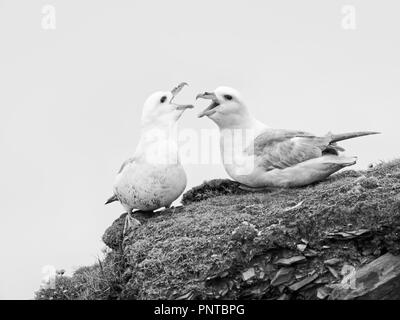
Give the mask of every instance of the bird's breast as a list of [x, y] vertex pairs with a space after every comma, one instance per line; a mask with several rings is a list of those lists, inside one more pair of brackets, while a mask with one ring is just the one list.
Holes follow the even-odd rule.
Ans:
[[250, 132], [238, 129], [239, 130], [233, 130], [221, 132], [220, 147], [222, 161], [226, 171], [233, 179], [238, 180], [240, 176], [253, 174], [256, 162], [254, 155], [247, 152], [246, 151], [254, 140], [254, 135]]
[[165, 165], [158, 165], [146, 163], [134, 163], [121, 172], [117, 177], [114, 187], [114, 192], [124, 206], [131, 209], [148, 210], [155, 210], [162, 207], [170, 205], [174, 201], [182, 194], [186, 186], [186, 175], [181, 164]]

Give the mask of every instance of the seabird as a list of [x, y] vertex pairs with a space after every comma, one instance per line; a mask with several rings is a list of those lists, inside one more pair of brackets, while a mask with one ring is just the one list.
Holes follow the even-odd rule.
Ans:
[[155, 92], [145, 101], [142, 113], [141, 124], [141, 137], [133, 157], [123, 163], [115, 179], [113, 196], [108, 199], [106, 204], [118, 200], [127, 211], [124, 229], [124, 234], [127, 229], [141, 223], [131, 216], [133, 210], [152, 211], [163, 207], [168, 208], [184, 191], [187, 181], [186, 174], [180, 162], [176, 140], [175, 132], [178, 120], [186, 109], [193, 108], [193, 105], [183, 105], [174, 103], [173, 100], [187, 83], [182, 82], [171, 91], [165, 92]]
[[318, 136], [303, 131], [276, 129], [269, 127], [252, 116], [241, 95], [237, 90], [229, 87], [219, 87], [213, 92], [205, 92], [197, 95], [196, 99], [201, 98], [211, 100], [211, 105], [199, 114], [199, 117], [206, 116], [216, 123], [220, 130], [220, 146], [223, 164], [229, 176], [243, 185], [243, 189], [256, 191], [264, 188], [275, 187], [298, 187], [308, 185], [324, 179], [338, 170], [356, 163], [357, 157], [347, 157], [339, 154], [345, 150], [336, 144], [340, 141], [367, 135], [378, 134], [378, 132], [356, 132], [341, 134], [335, 134], [329, 133], [324, 136]]

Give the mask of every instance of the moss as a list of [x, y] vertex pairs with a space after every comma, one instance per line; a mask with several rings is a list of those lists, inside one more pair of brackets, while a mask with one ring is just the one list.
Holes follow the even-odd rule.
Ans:
[[360, 180], [359, 183], [363, 188], [372, 189], [379, 187], [379, 182], [377, 178], [375, 177], [371, 177], [367, 178], [367, 177], [365, 178]]
[[[346, 264], [358, 267], [387, 252], [400, 253], [400, 181], [397, 176], [400, 171], [400, 161], [393, 161], [362, 172], [350, 170], [339, 173], [320, 183], [298, 189], [278, 189], [262, 193], [249, 193], [239, 189], [237, 183], [227, 180], [214, 180], [188, 191], [183, 197], [184, 207], [168, 209], [151, 217], [141, 218], [142, 225], [135, 229], [122, 241], [123, 216], [116, 220], [103, 237], [105, 243], [114, 250], [120, 250], [124, 261], [119, 272], [121, 291], [116, 293], [116, 297], [122, 299], [220, 298], [285, 299], [310, 299], [316, 297], [316, 289], [324, 283], [339, 281], [335, 275]], [[276, 263], [279, 259], [305, 255], [304, 263], [293, 265], [292, 275], [276, 280], [284, 273]], [[323, 261], [337, 257], [340, 262], [329, 270]], [[287, 281], [277, 286], [272, 284]], [[307, 276], [312, 276], [309, 284]]]
[[238, 183], [234, 181], [227, 179], [214, 179], [216, 180], [206, 181], [199, 186], [195, 187], [188, 191], [183, 195], [182, 202], [184, 204], [201, 201], [212, 197], [224, 194], [243, 194], [244, 192], [238, 188]]
[[73, 274], [72, 277], [57, 275], [55, 281], [55, 288], [40, 289], [35, 295], [36, 300], [94, 300], [115, 299], [119, 296], [122, 289], [123, 278], [121, 273], [124, 269], [122, 256], [118, 253], [112, 251], [106, 253], [105, 259], [91, 266], [78, 268]]
[[108, 228], [106, 230], [102, 238], [103, 242], [110, 248], [117, 251], [121, 250], [121, 246], [123, 238], [123, 230], [125, 222], [126, 213], [124, 213], [120, 218], [114, 221], [112, 225]]

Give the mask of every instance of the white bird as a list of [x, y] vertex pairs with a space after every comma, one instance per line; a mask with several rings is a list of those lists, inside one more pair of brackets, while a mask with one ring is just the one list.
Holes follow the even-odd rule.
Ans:
[[338, 153], [345, 150], [338, 146], [336, 142], [366, 135], [377, 134], [377, 132], [359, 132], [340, 134], [328, 134], [324, 136], [318, 136], [302, 131], [279, 129], [273, 129], [253, 117], [246, 106], [240, 93], [234, 89], [227, 87], [219, 87], [213, 92], [207, 92], [197, 95], [196, 99], [200, 98], [212, 100], [212, 104], [199, 114], [199, 117], [206, 116], [216, 123], [220, 130], [220, 147], [223, 164], [229, 176], [243, 185], [242, 189], [251, 190], [257, 190], [270, 187], [295, 187], [304, 186], [324, 179], [338, 170], [356, 163], [357, 157], [346, 157]]
[[190, 105], [182, 105], [172, 102], [176, 96], [187, 83], [182, 83], [169, 92], [154, 92], [146, 101], [143, 108], [141, 123], [141, 137], [133, 157], [125, 161], [117, 174], [114, 185], [114, 195], [107, 200], [106, 204], [119, 200], [122, 205], [127, 211], [124, 230], [124, 234], [127, 229], [141, 223], [131, 216], [133, 210], [152, 211], [163, 207], [168, 208], [182, 193], [186, 187], [187, 177], [179, 159], [177, 142], [175, 138], [177, 122], [185, 110], [194, 106]]

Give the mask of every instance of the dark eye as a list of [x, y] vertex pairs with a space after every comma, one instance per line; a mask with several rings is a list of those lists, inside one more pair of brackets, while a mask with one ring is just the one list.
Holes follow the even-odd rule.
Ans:
[[224, 95], [224, 98], [227, 100], [231, 100], [234, 98], [230, 95]]
[[165, 96], [163, 96], [160, 100], [161, 103], [164, 103], [166, 101], [167, 97]]

